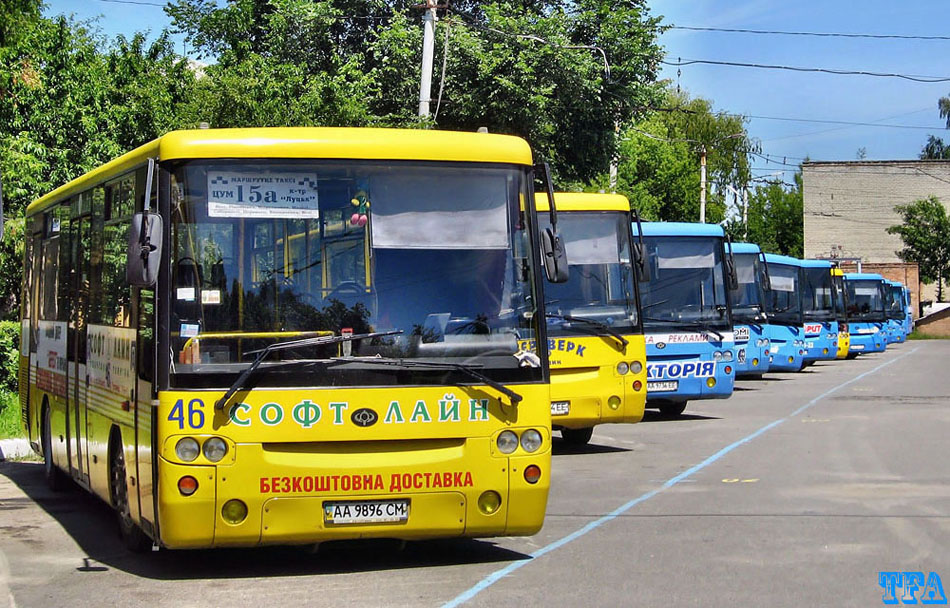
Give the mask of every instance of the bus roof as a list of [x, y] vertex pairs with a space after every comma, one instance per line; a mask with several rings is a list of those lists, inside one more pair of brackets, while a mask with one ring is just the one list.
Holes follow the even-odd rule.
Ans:
[[884, 281], [883, 276], [879, 274], [869, 273], [847, 273], [844, 275], [846, 280], [873, 280]]
[[[579, 193], [555, 192], [555, 199], [557, 211], [615, 211], [630, 212], [629, 200], [623, 195], [608, 193]], [[547, 193], [536, 193], [535, 198], [536, 207], [538, 211], [548, 211], [549, 207]]]
[[760, 248], [757, 244], [749, 243], [732, 243], [732, 252], [735, 254], [757, 254], [761, 252]]
[[767, 264], [776, 264], [800, 267], [802, 260], [788, 256], [777, 254], [766, 253], [765, 257]]
[[[692, 236], [703, 236], [724, 238], [724, 233], [722, 227], [717, 224], [707, 224], [680, 222], [642, 222], [644, 236], [679, 236], [683, 237]], [[638, 226], [634, 222], [633, 227], [633, 234], [638, 236], [639, 232]]]
[[826, 260], [804, 259], [805, 260], [800, 260], [801, 266], [805, 268], [831, 268], [832, 266], [831, 262]]
[[170, 132], [71, 181], [30, 204], [27, 209], [27, 216], [40, 211], [51, 204], [143, 164], [152, 156], [162, 161], [209, 158], [301, 158], [478, 162], [532, 165], [531, 147], [521, 138], [507, 135], [431, 130], [329, 127], [278, 127], [268, 128], [183, 130]]

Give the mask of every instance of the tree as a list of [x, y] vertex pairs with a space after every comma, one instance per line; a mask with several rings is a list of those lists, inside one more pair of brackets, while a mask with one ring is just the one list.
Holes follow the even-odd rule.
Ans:
[[[794, 186], [788, 187], [780, 180], [771, 180], [756, 186], [749, 196], [748, 217], [748, 242], [757, 243], [764, 252], [781, 254], [799, 258], [803, 257], [803, 196], [801, 169], [794, 176]], [[739, 219], [728, 224], [726, 228], [728, 234], [737, 239], [744, 233], [744, 227]]]
[[167, 9], [175, 27], [200, 54], [216, 59], [200, 83], [193, 116], [203, 112], [215, 126], [252, 126], [264, 124], [433, 126], [470, 131], [486, 126], [489, 131], [524, 136], [543, 159], [550, 161], [560, 180], [588, 181], [606, 170], [617, 146], [616, 125], [640, 116], [657, 98], [656, 76], [662, 51], [656, 43], [660, 20], [650, 16], [645, 0], [579, 0], [569, 3], [558, 0], [476, 2], [462, 0], [441, 15], [435, 53], [438, 58], [432, 107], [439, 112], [428, 122], [418, 120], [417, 111], [422, 30], [418, 3], [411, 0], [234, 0], [222, 6], [210, 0], [177, 0]]
[[[739, 116], [713, 112], [711, 101], [700, 98], [691, 99], [686, 94], [669, 90], [665, 92], [662, 106], [644, 119], [630, 123], [621, 129], [617, 190], [630, 199], [632, 208], [638, 209], [645, 219], [696, 222], [699, 217], [700, 195], [700, 148], [705, 145], [707, 152], [707, 222], [718, 223], [726, 218], [726, 203], [722, 193], [725, 184], [747, 184], [750, 178], [748, 152], [757, 150], [757, 144], [749, 139], [744, 126], [745, 120]], [[608, 176], [604, 172], [588, 185], [588, 189], [606, 189]]]
[[935, 195], [904, 205], [895, 206], [895, 211], [902, 217], [902, 223], [888, 228], [887, 233], [900, 235], [905, 248], [895, 253], [905, 262], [914, 262], [918, 263], [921, 281], [927, 284], [937, 281], [937, 301], [943, 301], [943, 281], [950, 273], [950, 219], [945, 208]]
[[[950, 146], [947, 146], [942, 139], [933, 135], [930, 135], [919, 156], [922, 159], [930, 159], [945, 160], [950, 159]], [[937, 105], [940, 117], [946, 120], [946, 126], [950, 129], [950, 97], [942, 97], [938, 99]]]

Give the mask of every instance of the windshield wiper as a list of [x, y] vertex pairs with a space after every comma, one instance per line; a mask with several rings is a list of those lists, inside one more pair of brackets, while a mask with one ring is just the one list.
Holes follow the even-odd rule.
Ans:
[[608, 325], [596, 320], [577, 316], [552, 313], [547, 313], [546, 318], [559, 318], [569, 322], [577, 322], [587, 324], [602, 330], [605, 333], [616, 339], [621, 345], [624, 350], [628, 344], [629, 341]]
[[278, 351], [314, 346], [320, 346], [340, 343], [354, 340], [401, 334], [403, 330], [393, 330], [393, 331], [343, 335], [337, 336], [320, 336], [284, 342], [274, 343], [260, 350], [249, 351], [244, 354], [252, 354], [257, 353], [257, 357], [235, 380], [220, 400], [215, 405], [216, 409], [223, 410], [228, 401], [244, 384], [247, 379], [261, 364], [270, 353]]
[[354, 363], [363, 363], [372, 365], [389, 366], [394, 369], [415, 367], [422, 368], [437, 369], [441, 368], [459, 371], [487, 385], [510, 398], [514, 407], [523, 400], [522, 396], [500, 383], [482, 374], [469, 365], [449, 362], [435, 362], [411, 360], [396, 358], [372, 357], [336, 357], [330, 360], [335, 362]]
[[682, 325], [696, 329], [700, 329], [716, 335], [720, 341], [723, 339], [723, 335], [719, 332], [710, 326], [708, 322], [676, 319], [663, 319], [645, 316], [643, 320], [652, 321], [658, 323], [668, 323]]

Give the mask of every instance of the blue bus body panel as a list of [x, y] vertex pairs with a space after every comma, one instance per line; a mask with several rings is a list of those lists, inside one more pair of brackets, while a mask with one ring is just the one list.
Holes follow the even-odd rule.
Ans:
[[879, 322], [849, 322], [850, 345], [849, 354], [858, 354], [876, 352], [883, 352], [886, 348], [886, 341], [884, 333], [884, 329], [885, 323]]
[[889, 319], [887, 323], [887, 332], [886, 339], [888, 344], [897, 343], [903, 343], [906, 339], [906, 335], [904, 329], [904, 320], [893, 319]]
[[805, 351], [804, 362], [823, 360], [835, 360], [837, 353], [837, 346], [839, 326], [837, 321], [806, 321], [804, 328]]
[[804, 335], [803, 327], [777, 324], [769, 324], [764, 326], [770, 343], [770, 354], [769, 371], [800, 371], [803, 365]]
[[[671, 333], [645, 333], [648, 373], [647, 400], [648, 404], [659, 401], [680, 402], [702, 399], [728, 398], [733, 393], [735, 374], [734, 361], [715, 361], [713, 352], [733, 351], [732, 332], [722, 332], [723, 340], [719, 340], [715, 334], [710, 333], [705, 335], [695, 332]], [[707, 383], [709, 377], [715, 378], [715, 386], [709, 387]]]
[[[681, 222], [642, 222], [643, 230], [643, 236], [708, 236], [723, 238], [725, 236], [722, 228], [716, 224], [705, 224]], [[637, 223], [633, 221], [632, 226], [634, 236], [639, 235], [639, 228]]]
[[769, 370], [769, 349], [764, 325], [752, 325], [736, 324], [735, 329], [735, 369], [737, 377], [761, 375]]
[[732, 243], [732, 252], [735, 254], [757, 254], [761, 252], [761, 251], [758, 245], [750, 243]]

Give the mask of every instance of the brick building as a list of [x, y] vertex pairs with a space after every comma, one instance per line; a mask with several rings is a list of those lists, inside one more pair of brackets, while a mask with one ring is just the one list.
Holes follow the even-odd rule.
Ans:
[[879, 272], [889, 278], [903, 282], [912, 288], [915, 303], [935, 299], [936, 285], [919, 286], [915, 283], [905, 282], [902, 277], [916, 281], [917, 268], [905, 268], [895, 252], [903, 247], [899, 236], [887, 234], [886, 229], [901, 222], [893, 207], [933, 195], [950, 208], [950, 161], [936, 160], [806, 162], [802, 164], [804, 220], [804, 257], [861, 260], [864, 272]]

